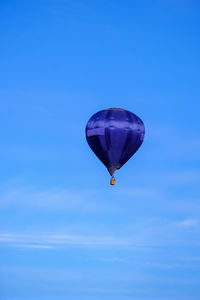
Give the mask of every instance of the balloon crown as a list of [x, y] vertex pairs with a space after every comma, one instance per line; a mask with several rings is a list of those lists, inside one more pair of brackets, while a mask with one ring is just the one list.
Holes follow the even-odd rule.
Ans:
[[107, 110], [115, 110], [126, 111], [124, 109], [120, 108], [110, 108], [108, 109], [104, 109]]

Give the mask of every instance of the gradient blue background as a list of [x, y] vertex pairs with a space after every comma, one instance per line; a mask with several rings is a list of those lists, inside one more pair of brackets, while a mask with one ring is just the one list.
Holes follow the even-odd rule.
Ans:
[[[91, 299], [95, 300], [154, 299], [200, 299], [200, 171], [199, 158], [200, 146], [199, 129], [200, 91], [199, 87], [200, 69], [200, 3], [196, 0], [154, 0], [122, 1], [62, 0], [8, 1], [2, 0], [0, 6], [0, 149], [1, 168], [0, 181], [0, 299], [43, 299]], [[122, 107], [132, 111], [142, 118], [146, 127], [146, 135], [143, 145], [133, 158], [116, 174], [116, 187], [109, 186], [109, 174], [105, 168], [96, 158], [86, 143], [84, 129], [89, 117], [97, 111], [108, 107]]]

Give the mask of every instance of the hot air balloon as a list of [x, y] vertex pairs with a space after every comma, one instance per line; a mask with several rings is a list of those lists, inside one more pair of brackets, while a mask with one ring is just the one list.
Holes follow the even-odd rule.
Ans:
[[133, 113], [129, 111], [119, 108], [112, 108], [108, 109], [102, 110], [93, 115], [89, 120], [86, 126], [86, 138], [89, 145], [92, 150], [100, 160], [106, 167], [111, 176], [110, 184], [113, 185], [115, 184], [114, 172], [119, 169], [132, 157], [142, 144], [144, 137], [145, 132], [145, 128], [143, 123], [141, 119]]

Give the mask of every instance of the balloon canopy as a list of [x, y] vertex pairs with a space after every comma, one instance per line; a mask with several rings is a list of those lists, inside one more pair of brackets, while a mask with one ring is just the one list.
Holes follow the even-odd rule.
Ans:
[[86, 138], [89, 145], [93, 151], [100, 160], [107, 168], [111, 176], [113, 176], [114, 172], [122, 167], [134, 154], [138, 150], [141, 145], [143, 141], [145, 132], [145, 128], [143, 123], [141, 119], [133, 113], [129, 111], [119, 108], [111, 108], [109, 109], [103, 110], [96, 113], [90, 118], [86, 126]]

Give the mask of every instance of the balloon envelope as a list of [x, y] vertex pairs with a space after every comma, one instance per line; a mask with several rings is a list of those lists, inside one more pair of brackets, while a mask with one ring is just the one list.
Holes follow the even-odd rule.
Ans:
[[139, 148], [143, 142], [145, 131], [144, 125], [141, 119], [133, 113], [129, 111], [123, 109], [117, 108], [112, 108], [100, 111], [93, 115], [89, 120], [86, 126], [86, 138], [89, 145], [93, 151], [96, 155], [107, 168], [112, 176], [116, 169], [120, 169], [131, 157]]

